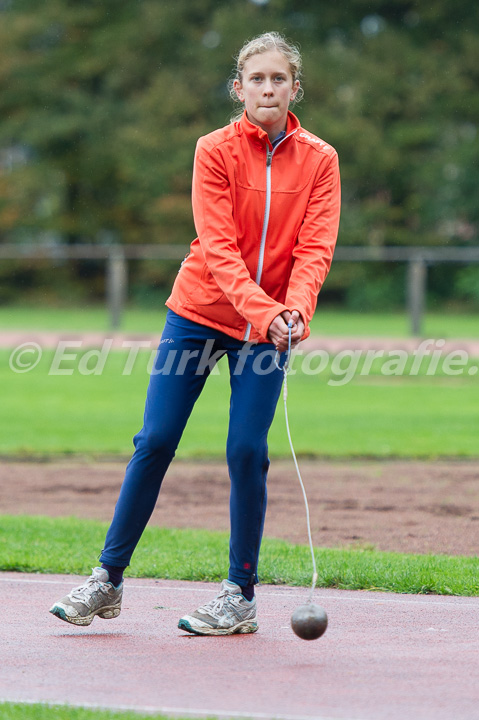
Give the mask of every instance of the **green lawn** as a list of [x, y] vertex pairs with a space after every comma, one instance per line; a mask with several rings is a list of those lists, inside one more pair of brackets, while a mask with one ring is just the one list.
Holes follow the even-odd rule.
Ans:
[[[1, 306], [0, 311], [0, 329], [20, 330], [85, 331], [109, 331], [109, 314], [104, 306], [76, 308], [55, 308], [12, 306]], [[407, 337], [409, 333], [409, 320], [406, 313], [354, 313], [322, 308], [321, 304], [311, 325], [312, 333], [328, 336], [364, 336]], [[468, 314], [428, 312], [425, 316], [422, 335], [426, 337], [441, 338], [478, 338], [479, 316], [473, 313]], [[163, 326], [166, 309], [161, 303], [149, 310], [129, 307], [124, 314], [121, 331], [160, 334]]]
[[[329, 587], [346, 589], [380, 590], [402, 593], [427, 593], [452, 595], [479, 595], [479, 558], [441, 555], [417, 555], [375, 551], [371, 549], [339, 549], [317, 548], [315, 552], [318, 571], [318, 587]], [[89, 575], [97, 560], [108, 527], [105, 523], [74, 518], [50, 518], [38, 516], [0, 516], [0, 570]], [[228, 534], [203, 530], [181, 530], [147, 527], [137, 548], [127, 575], [134, 577], [151, 577], [195, 581], [219, 581], [228, 575]], [[306, 586], [311, 584], [311, 558], [309, 546], [296, 545], [278, 539], [264, 538], [262, 545], [259, 569], [260, 580], [264, 583]]]
[[[347, 377], [332, 373], [334, 358], [321, 374], [298, 373], [289, 377], [288, 409], [295, 448], [299, 454], [338, 457], [415, 457], [434, 458], [444, 456], [479, 457], [479, 374], [470, 375], [467, 366], [460, 376], [447, 376], [439, 367], [434, 375], [426, 375], [427, 364], [418, 375], [389, 376], [382, 374], [380, 361], [375, 363], [370, 373], [362, 376], [360, 364], [349, 382], [343, 382]], [[130, 455], [132, 448], [132, 436], [141, 427], [145, 394], [149, 377], [147, 369], [150, 351], [139, 354], [130, 371], [125, 374], [129, 357], [126, 351], [109, 352], [102, 374], [83, 374], [79, 369], [84, 350], [72, 361], [62, 360], [61, 369], [73, 371], [71, 375], [50, 374], [55, 351], [45, 351], [40, 362], [30, 373], [15, 373], [9, 368], [10, 351], [2, 350], [0, 354], [0, 386], [2, 390], [0, 420], [0, 455], [48, 455], [65, 453]], [[222, 359], [218, 375], [211, 376], [195, 408], [179, 448], [179, 457], [224, 457], [228, 417], [229, 379], [226, 364]], [[289, 456], [282, 404], [281, 400], [270, 434], [270, 452], [272, 456]], [[479, 363], [476, 359], [468, 368], [474, 370]]]
[[[119, 711], [79, 708], [75, 707], [36, 703], [32, 704], [14, 703], [0, 703], [0, 716], [1, 720], [168, 720], [166, 716], [157, 714], [146, 714], [129, 711]], [[182, 717], [176, 717], [176, 720], [182, 720]]]
[[[334, 357], [321, 373], [290, 375], [289, 411], [295, 447], [299, 454], [330, 456], [387, 457], [479, 456], [478, 438], [479, 422], [479, 360], [473, 358], [459, 375], [450, 376], [438, 369], [428, 376], [425, 364], [418, 374], [385, 375], [376, 361], [371, 372], [361, 375], [361, 366], [348, 374], [348, 358], [334, 371]], [[11, 352], [3, 350], [0, 354], [0, 386], [2, 390], [0, 421], [0, 453], [38, 455], [66, 453], [130, 455], [131, 438], [141, 425], [145, 392], [148, 380], [147, 364], [154, 350], [140, 353], [130, 374], [127, 368], [130, 357], [126, 351], [109, 352], [102, 374], [86, 374], [94, 368], [95, 357], [87, 358], [81, 349], [73, 359], [63, 358], [59, 365], [61, 372], [52, 374], [54, 351], [45, 351], [37, 367], [29, 373], [15, 373], [10, 368]], [[196, 407], [180, 446], [179, 457], [223, 456], [228, 414], [228, 380], [225, 366], [220, 364], [220, 375], [211, 377]], [[63, 309], [4, 307], [0, 309], [0, 328], [93, 331], [107, 331], [108, 317], [104, 307]], [[329, 335], [377, 335], [403, 337], [407, 335], [407, 317], [403, 314], [356, 314], [319, 310], [313, 322], [313, 332]], [[427, 314], [425, 335], [436, 339], [444, 337], [477, 337], [477, 316], [471, 315]], [[161, 334], [165, 312], [162, 306], [149, 311], [130, 308], [125, 314], [123, 330]], [[288, 455], [283, 413], [280, 407], [270, 434], [270, 451], [273, 456]]]

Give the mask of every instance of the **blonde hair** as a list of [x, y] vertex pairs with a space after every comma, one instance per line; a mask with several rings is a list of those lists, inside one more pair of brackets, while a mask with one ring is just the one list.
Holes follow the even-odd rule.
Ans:
[[[288, 62], [294, 83], [301, 78], [302, 64], [301, 54], [298, 47], [289, 42], [280, 33], [274, 32], [266, 32], [246, 42], [241, 49], [236, 57], [236, 67], [233, 75], [228, 82], [228, 86], [230, 97], [235, 103], [239, 102], [238, 98], [234, 89], [234, 85], [235, 81], [242, 83], [243, 72], [245, 64], [252, 56], [272, 50], [276, 50], [282, 54]], [[294, 99], [290, 105], [294, 105], [300, 101], [303, 97], [304, 93], [303, 89], [300, 85]], [[236, 115], [233, 119], [237, 119]]]

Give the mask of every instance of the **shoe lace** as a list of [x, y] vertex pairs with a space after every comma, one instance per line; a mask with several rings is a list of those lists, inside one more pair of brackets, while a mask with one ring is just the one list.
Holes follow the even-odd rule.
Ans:
[[203, 612], [215, 618], [219, 617], [224, 606], [228, 601], [235, 597], [235, 596], [231, 594], [227, 587], [225, 588], [213, 599], [199, 608], [198, 611]]
[[71, 591], [70, 596], [73, 599], [83, 601], [87, 600], [92, 593], [99, 590], [103, 584], [98, 578], [91, 576], [81, 585], [75, 588]]
[[218, 620], [225, 608], [229, 610], [231, 614], [238, 615], [238, 612], [235, 607], [241, 604], [242, 596], [236, 593], [232, 593], [227, 587], [219, 593], [217, 597], [202, 606], [198, 610], [206, 613]]

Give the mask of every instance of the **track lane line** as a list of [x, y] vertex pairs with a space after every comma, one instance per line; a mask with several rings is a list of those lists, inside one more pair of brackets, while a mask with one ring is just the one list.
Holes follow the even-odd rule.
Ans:
[[[330, 588], [334, 593], [343, 593], [358, 592], [358, 597], [346, 597], [326, 595], [317, 592], [313, 593], [316, 599], [329, 600], [337, 600], [341, 602], [358, 602], [404, 604], [434, 605], [447, 606], [454, 605], [457, 599], [462, 600], [471, 596], [447, 595], [448, 600], [428, 600], [431, 596], [426, 594], [418, 596], [422, 600], [416, 600], [413, 595], [408, 595], [404, 599], [386, 591], [377, 591], [382, 594], [375, 597], [376, 591], [361, 590], [355, 591]], [[128, 582], [129, 578], [126, 578], [127, 584], [125, 589], [174, 592], [211, 593], [211, 588], [205, 588], [165, 586], [135, 585]], [[0, 576], [0, 582], [13, 582], [30, 584], [61, 585], [67, 584], [68, 580], [62, 580], [27, 578], [9, 578]], [[300, 592], [294, 589], [290, 592], [285, 588], [276, 592], [271, 590], [265, 591], [258, 590], [261, 596], [301, 598], [307, 593], [307, 588]], [[465, 601], [457, 603], [457, 606], [478, 608], [479, 604], [479, 596], [476, 602]], [[371, 593], [368, 597], [362, 593]], [[67, 578], [72, 576], [64, 576]]]

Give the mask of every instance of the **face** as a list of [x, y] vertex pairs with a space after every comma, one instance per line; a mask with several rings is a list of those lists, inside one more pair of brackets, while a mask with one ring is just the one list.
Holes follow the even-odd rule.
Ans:
[[270, 140], [274, 140], [277, 135], [286, 128], [288, 108], [290, 103], [296, 95], [300, 84], [298, 80], [293, 83], [292, 75], [287, 59], [277, 49], [254, 55], [247, 60], [244, 66], [242, 82], [235, 80], [234, 88], [239, 99], [244, 103], [248, 118], [252, 123], [257, 125], [267, 132]]

